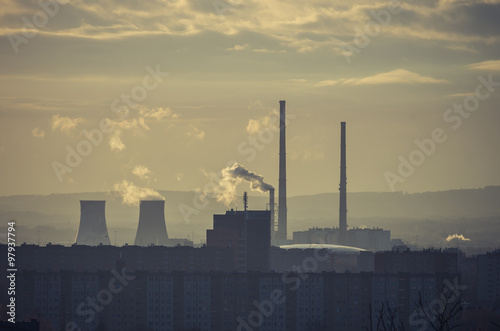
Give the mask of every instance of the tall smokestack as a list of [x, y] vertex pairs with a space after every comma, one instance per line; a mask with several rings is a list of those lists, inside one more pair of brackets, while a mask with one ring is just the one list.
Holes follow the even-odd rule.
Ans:
[[81, 215], [78, 233], [75, 242], [79, 245], [85, 245], [96, 246], [100, 244], [107, 245], [111, 244], [108, 234], [105, 216], [105, 201], [94, 201], [80, 200], [81, 210]]
[[271, 234], [274, 235], [275, 227], [275, 217], [274, 213], [275, 209], [275, 189], [273, 188], [269, 190], [269, 206], [271, 217]]
[[134, 244], [140, 246], [148, 246], [152, 244], [157, 245], [167, 245], [168, 239], [164, 213], [164, 208], [165, 200], [144, 200], [140, 202], [140, 212], [138, 228]]
[[278, 224], [278, 229], [277, 240], [287, 240], [287, 208], [286, 185], [286, 128], [285, 124], [286, 118], [286, 101], [284, 100], [279, 101], [280, 105], [280, 136], [279, 157], [280, 155], [279, 164], [279, 201]]
[[347, 233], [347, 210], [346, 195], [347, 189], [346, 187], [347, 183], [346, 172], [346, 122], [341, 122], [341, 154], [340, 177], [340, 183], [339, 188], [340, 192], [339, 221], [340, 242], [343, 246], [348, 244]]

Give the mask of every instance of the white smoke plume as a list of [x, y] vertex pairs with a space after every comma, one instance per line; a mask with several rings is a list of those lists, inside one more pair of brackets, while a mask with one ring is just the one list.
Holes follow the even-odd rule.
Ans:
[[124, 204], [132, 206], [138, 206], [141, 200], [165, 200], [165, 198], [158, 192], [152, 189], [147, 188], [139, 187], [130, 182], [124, 179], [121, 183], [116, 183], [114, 186], [114, 190], [118, 191], [118, 193], [121, 197]]
[[447, 243], [455, 239], [462, 241], [470, 241], [472, 240], [465, 237], [461, 234], [459, 235], [455, 233], [456, 234], [450, 235], [446, 238]]
[[252, 172], [247, 169], [242, 165], [235, 163], [232, 166], [224, 168], [221, 173], [222, 177], [219, 183], [219, 190], [217, 193], [217, 201], [224, 202], [227, 207], [235, 200], [236, 190], [237, 186], [244, 181], [249, 182], [252, 190], [262, 192], [260, 193], [265, 193], [273, 189], [273, 186], [264, 182], [263, 176]]

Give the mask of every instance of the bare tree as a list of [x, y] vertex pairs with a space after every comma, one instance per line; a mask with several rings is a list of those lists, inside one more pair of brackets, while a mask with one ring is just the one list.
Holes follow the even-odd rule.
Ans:
[[[430, 305], [424, 305], [420, 291], [419, 293], [419, 299], [417, 305], [417, 307], [433, 331], [449, 331], [462, 326], [459, 322], [459, 315], [462, 309], [461, 303], [462, 305], [461, 295], [455, 296], [454, 291], [447, 291], [444, 289], [439, 289], [440, 296], [434, 300]], [[439, 309], [435, 309], [434, 305], [439, 307]]]
[[375, 329], [373, 327], [374, 318], [372, 314], [372, 309], [371, 304], [369, 305], [370, 321], [370, 327], [366, 330], [373, 331], [403, 331], [405, 330], [403, 322], [399, 318], [399, 324], [397, 321], [398, 317], [399, 307], [393, 308], [389, 306], [388, 301], [382, 304], [375, 317], [377, 323]]

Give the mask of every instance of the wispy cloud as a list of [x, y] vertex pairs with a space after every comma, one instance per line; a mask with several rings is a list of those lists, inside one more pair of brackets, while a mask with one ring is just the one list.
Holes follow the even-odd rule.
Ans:
[[140, 115], [145, 118], [155, 119], [155, 120], [159, 121], [166, 118], [178, 118], [179, 114], [174, 113], [169, 107], [164, 108], [160, 107], [155, 107], [157, 108], [142, 108], [139, 112]]
[[496, 71], [500, 71], [500, 60], [491, 60], [489, 61], [485, 61], [469, 65], [469, 68], [472, 69], [477, 70]]
[[82, 118], [77, 118], [63, 117], [58, 114], [52, 116], [52, 130], [54, 131], [59, 130], [64, 133], [69, 134], [80, 124], [85, 122], [86, 121]]
[[192, 124], [191, 124], [187, 127], [186, 136], [195, 140], [202, 141], [205, 137], [205, 132], [201, 129], [197, 127]]
[[321, 86], [344, 85], [368, 85], [391, 84], [414, 84], [418, 83], [425, 84], [447, 83], [449, 81], [442, 79], [437, 79], [429, 76], [425, 76], [403, 69], [397, 69], [392, 71], [378, 74], [361, 78], [351, 78], [349, 79], [343, 78], [336, 80], [326, 80], [318, 82], [315, 86], [323, 87]]
[[43, 129], [39, 128], [34, 128], [32, 131], [32, 135], [36, 138], [44, 138], [45, 136], [45, 131]]

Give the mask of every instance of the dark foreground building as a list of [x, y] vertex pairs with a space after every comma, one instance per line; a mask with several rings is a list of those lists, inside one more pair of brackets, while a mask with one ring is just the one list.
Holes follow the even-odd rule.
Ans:
[[237, 211], [231, 210], [222, 215], [214, 215], [213, 224], [213, 229], [207, 230], [207, 247], [232, 248], [234, 256], [234, 263], [236, 270], [240, 272], [253, 271], [258, 271], [265, 272], [270, 270], [271, 234], [271, 216], [270, 211], [257, 211], [253, 210]]
[[262, 273], [258, 272], [238, 273], [214, 272], [129, 272], [123, 269], [109, 271], [87, 272], [46, 272], [26, 271], [18, 273], [18, 321], [37, 317], [43, 325], [50, 325], [52, 330], [114, 330], [118, 331], [135, 330], [267, 330], [272, 331], [305, 330], [364, 330], [375, 324], [382, 305], [399, 309], [395, 318], [403, 323], [407, 330], [416, 330], [422, 327], [423, 319], [415, 309], [420, 296], [427, 307], [441, 295], [437, 289], [459, 281], [454, 274], [442, 274], [306, 273]]

